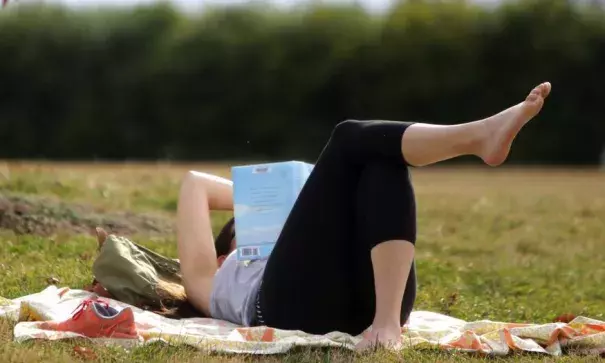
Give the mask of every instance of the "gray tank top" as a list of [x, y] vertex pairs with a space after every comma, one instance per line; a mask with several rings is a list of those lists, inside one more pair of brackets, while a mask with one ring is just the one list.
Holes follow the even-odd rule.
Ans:
[[237, 252], [233, 251], [225, 260], [223, 264], [216, 272], [210, 299], [210, 313], [212, 318], [224, 320], [243, 326], [250, 326], [254, 323], [256, 316], [256, 300], [266, 263], [266, 260], [246, 261], [237, 261]]

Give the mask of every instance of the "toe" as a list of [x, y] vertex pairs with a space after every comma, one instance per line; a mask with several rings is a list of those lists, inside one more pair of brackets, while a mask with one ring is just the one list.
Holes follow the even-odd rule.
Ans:
[[550, 92], [552, 87], [550, 83], [549, 82], [545, 82], [540, 85], [540, 89], [542, 97], [546, 97], [548, 96]]
[[549, 82], [545, 82], [535, 87], [530, 93], [527, 98], [527, 101], [534, 102], [541, 98], [546, 98], [549, 94], [551, 89], [551, 85]]

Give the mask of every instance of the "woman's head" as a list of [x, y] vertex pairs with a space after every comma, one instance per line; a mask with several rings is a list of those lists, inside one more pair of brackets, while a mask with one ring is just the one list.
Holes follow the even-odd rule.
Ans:
[[236, 246], [235, 237], [234, 218], [231, 218], [223, 227], [217, 236], [215, 240], [215, 246], [218, 263], [219, 266], [221, 266], [223, 262], [230, 253], [234, 250]]

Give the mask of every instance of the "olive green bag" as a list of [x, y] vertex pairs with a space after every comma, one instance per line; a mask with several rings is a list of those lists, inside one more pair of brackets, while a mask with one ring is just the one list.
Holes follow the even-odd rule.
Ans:
[[161, 309], [166, 307], [166, 295], [164, 289], [158, 289], [158, 286], [175, 285], [182, 290], [182, 295], [184, 296], [179, 262], [161, 255], [135, 243], [126, 238], [113, 235], [109, 235], [102, 244], [97, 257], [93, 264], [93, 272], [95, 280], [115, 299], [139, 307], [147, 307], [151, 309]]

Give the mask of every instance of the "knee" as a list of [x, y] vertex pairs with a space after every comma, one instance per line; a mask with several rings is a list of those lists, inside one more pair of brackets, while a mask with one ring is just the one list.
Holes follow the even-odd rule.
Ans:
[[344, 135], [350, 134], [357, 131], [360, 127], [361, 121], [348, 119], [350, 120], [345, 120], [338, 123], [334, 128], [332, 132], [332, 135], [341, 135], [346, 134]]
[[355, 120], [346, 120], [337, 124], [334, 128], [331, 135], [331, 141], [338, 143], [349, 143], [353, 141], [357, 136], [361, 127], [361, 121]]

